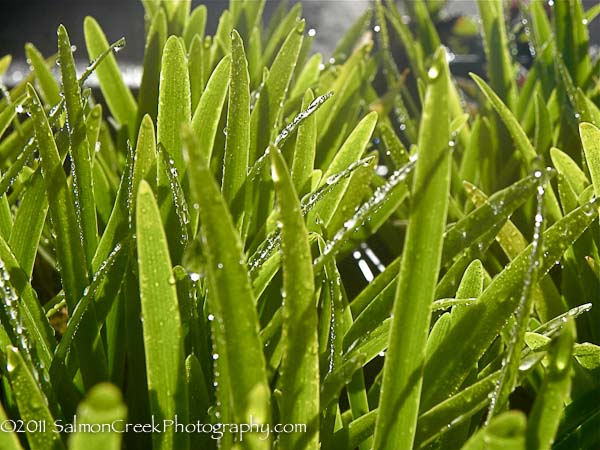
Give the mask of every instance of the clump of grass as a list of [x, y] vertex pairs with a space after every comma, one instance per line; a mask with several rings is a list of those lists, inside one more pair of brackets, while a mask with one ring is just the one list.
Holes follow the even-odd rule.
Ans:
[[[448, 66], [448, 55], [431, 20], [427, 2], [411, 2], [412, 24], [407, 25], [393, 2], [376, 1], [342, 39], [329, 63], [310, 51], [314, 33], [306, 33], [300, 5], [278, 8], [266, 27], [262, 22], [263, 1], [232, 1], [213, 36], [205, 35], [207, 11], [203, 5], [190, 12], [190, 1], [145, 1], [147, 28], [143, 77], [137, 97], [124, 83], [114, 54], [125, 42], [109, 44], [98, 22], [88, 17], [83, 26], [91, 66], [78, 78], [67, 30], [58, 28], [58, 54], [47, 59], [28, 43], [31, 74], [0, 101], [0, 349], [2, 373], [0, 418], [31, 424], [23, 435], [9, 428], [0, 433], [1, 449], [193, 449], [198, 448], [299, 449], [569, 449], [598, 447], [600, 345], [600, 258], [599, 254], [600, 134], [599, 59], [590, 57], [587, 26], [600, 12], [597, 6], [585, 12], [579, 0], [557, 2], [548, 10], [538, 1], [521, 11], [535, 60], [522, 81], [517, 81], [502, 1], [479, 1], [488, 77], [456, 80]], [[306, 429], [289, 433], [179, 432], [171, 425], [158, 433], [121, 433], [126, 425], [176, 420], [181, 424], [303, 424]], [[119, 424], [96, 434], [68, 427], [76, 417], [81, 425]], [[390, 49], [395, 40], [403, 47], [410, 71], [399, 65]], [[101, 96], [85, 87], [90, 73], [97, 73]], [[60, 64], [60, 80], [49, 70], [55, 60]], [[7, 56], [0, 61], [0, 74], [11, 64]], [[357, 264], [369, 283], [356, 279]]]

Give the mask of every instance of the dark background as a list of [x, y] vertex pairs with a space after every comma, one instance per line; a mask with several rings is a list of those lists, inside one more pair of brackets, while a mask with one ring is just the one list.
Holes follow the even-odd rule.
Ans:
[[[59, 24], [64, 24], [68, 30], [71, 42], [82, 49], [79, 57], [85, 60], [85, 45], [83, 35], [83, 21], [86, 15], [94, 16], [103, 28], [110, 43], [124, 36], [127, 41], [127, 46], [119, 55], [119, 60], [135, 63], [142, 63], [144, 48], [144, 10], [140, 0], [0, 0], [0, 55], [11, 54], [15, 60], [24, 59], [24, 42], [32, 42], [46, 57], [56, 51], [56, 30]], [[315, 50], [328, 53], [345, 30], [369, 5], [369, 0], [333, 0], [323, 1], [309, 0], [303, 2], [303, 15], [307, 21], [307, 29], [314, 27], [317, 31]], [[201, 4], [206, 4], [208, 11], [207, 34], [214, 33], [221, 13], [229, 4], [229, 0], [193, 0], [192, 9]], [[271, 0], [266, 3], [264, 19], [268, 18], [280, 2], [276, 0]], [[288, 1], [290, 6], [299, 0]]]
[[[56, 30], [59, 24], [64, 24], [68, 30], [71, 42], [79, 48], [74, 57], [84, 66], [88, 63], [83, 34], [83, 19], [88, 15], [95, 17], [105, 32], [110, 43], [122, 37], [126, 37], [127, 45], [118, 58], [123, 70], [133, 75], [125, 80], [133, 86], [140, 74], [138, 68], [143, 59], [145, 41], [144, 34], [144, 10], [140, 0], [0, 0], [0, 56], [11, 53], [14, 62], [4, 80], [9, 86], [18, 82], [28, 70], [24, 54], [24, 44], [31, 41], [46, 57], [56, 53]], [[314, 28], [317, 32], [313, 50], [322, 53], [326, 59], [331, 55], [339, 38], [370, 4], [370, 0], [303, 0], [303, 16], [307, 21], [307, 29]], [[214, 34], [220, 14], [229, 5], [229, 0], [192, 0], [192, 9], [202, 3], [208, 6], [207, 34]], [[444, 13], [449, 17], [464, 14], [473, 16], [477, 14], [477, 0], [449, 0]], [[467, 64], [465, 70], [458, 68], [460, 57], [453, 64], [453, 73], [470, 71], [480, 72], [482, 60], [474, 55], [465, 55], [464, 60], [471, 60], [473, 64]], [[590, 25], [590, 41], [597, 46], [600, 42], [600, 17]], [[267, 0], [263, 19], [265, 23], [281, 0]], [[599, 0], [583, 0], [586, 11]], [[300, 0], [288, 0], [290, 6]]]

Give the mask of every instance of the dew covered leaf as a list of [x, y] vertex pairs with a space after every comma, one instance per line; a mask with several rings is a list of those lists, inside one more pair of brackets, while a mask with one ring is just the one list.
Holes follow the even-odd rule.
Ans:
[[[142, 181], [137, 196], [136, 220], [137, 254], [140, 282], [141, 314], [143, 321], [144, 347], [148, 387], [156, 395], [150, 396], [150, 408], [159, 420], [171, 420], [177, 414], [185, 424], [188, 414], [188, 398], [185, 374], [183, 342], [177, 295], [173, 280], [172, 270], [166, 238], [162, 225], [158, 208], [153, 192], [147, 182]], [[189, 444], [189, 435], [177, 433], [171, 428], [164, 433], [154, 433], [152, 437], [156, 448], [186, 448]], [[169, 332], [163, 333], [166, 328]]]
[[422, 379], [422, 367], [430, 318], [430, 310], [438, 275], [442, 253], [443, 233], [446, 217], [450, 179], [450, 153], [448, 149], [449, 135], [447, 69], [444, 50], [440, 47], [436, 52], [429, 74], [430, 79], [424, 104], [424, 108], [419, 137], [419, 146], [422, 150], [417, 161], [413, 191], [415, 197], [411, 205], [410, 218], [402, 259], [394, 304], [388, 348], [384, 365], [382, 388], [387, 394], [381, 399], [375, 433], [374, 449], [387, 449], [412, 446], [417, 418]]
[[[129, 126], [131, 131], [135, 126], [137, 113], [137, 105], [130, 90], [126, 85], [120, 72], [114, 55], [108, 54], [104, 62], [98, 67], [96, 71], [105, 100], [106, 99], [109, 109], [117, 121], [123, 126]], [[84, 24], [85, 39], [88, 53], [92, 61], [109, 48], [108, 42], [104, 33], [99, 24], [92, 17], [86, 17]]]
[[[198, 200], [201, 229], [201, 235], [207, 262], [206, 267], [210, 290], [207, 302], [208, 309], [214, 316], [211, 325], [215, 349], [213, 356], [219, 374], [217, 396], [221, 401], [223, 421], [229, 418], [241, 423], [248, 423], [251, 414], [255, 422], [266, 423], [270, 416], [269, 400], [270, 390], [267, 383], [266, 366], [259, 334], [259, 326], [254, 297], [239, 234], [236, 230], [224, 200], [206, 163], [201, 160], [190, 168], [191, 177], [198, 181], [191, 184], [192, 195]], [[190, 130], [184, 130], [184, 142], [190, 155], [195, 155], [198, 151]], [[258, 448], [268, 448], [270, 442], [253, 437], [253, 444]]]

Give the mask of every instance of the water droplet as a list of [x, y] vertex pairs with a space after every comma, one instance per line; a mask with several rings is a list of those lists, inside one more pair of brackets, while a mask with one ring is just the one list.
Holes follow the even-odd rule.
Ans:
[[219, 355], [218, 353], [214, 353], [212, 356], [212, 359], [215, 360], [219, 359]]
[[428, 73], [428, 77], [431, 79], [429, 80], [435, 80], [439, 75], [439, 68], [435, 65], [434, 65], [429, 69]]
[[375, 25], [377, 26], [374, 26], [373, 30], [375, 33], [379, 33], [381, 31], [381, 27], [379, 25]]
[[213, 321], [214, 319], [214, 315], [212, 314], [208, 314], [207, 319], [209, 321]]
[[316, 30], [314, 28], [310, 28], [308, 31], [308, 36], [313, 37], [316, 35]]
[[201, 277], [200, 274], [193, 272], [189, 274], [190, 279], [194, 282], [198, 282], [199, 281]]
[[595, 211], [594, 210], [594, 204], [592, 203], [586, 203], [582, 208], [583, 213], [587, 216], [589, 217], [593, 215], [594, 215]]

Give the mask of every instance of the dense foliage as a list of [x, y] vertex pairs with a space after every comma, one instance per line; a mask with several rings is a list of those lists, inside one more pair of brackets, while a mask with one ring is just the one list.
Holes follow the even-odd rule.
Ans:
[[[315, 31], [306, 29], [299, 4], [288, 10], [284, 2], [263, 27], [264, 0], [232, 0], [213, 36], [205, 35], [207, 11], [203, 5], [190, 12], [190, 0], [145, 0], [147, 28], [143, 75], [137, 97], [124, 82], [115, 58], [124, 41], [110, 45], [94, 18], [84, 20], [85, 42], [91, 66], [77, 75], [67, 30], [58, 28], [58, 55], [45, 59], [31, 43], [25, 46], [32, 72], [0, 101], [0, 317], [1, 393], [0, 418], [31, 424], [26, 433], [10, 432], [10, 422], [2, 422], [0, 449], [85, 449], [231, 449], [591, 449], [600, 446], [600, 225], [600, 58], [590, 50], [587, 26], [600, 12], [600, 4], [585, 12], [580, 0], [532, 1], [507, 23], [501, 0], [479, 0], [481, 39], [486, 58], [485, 77], [455, 78], [448, 67], [454, 55], [443, 45], [430, 13], [438, 11], [437, 2], [407, 1], [410, 23], [393, 2], [378, 1], [348, 30], [329, 61], [310, 51]], [[158, 433], [119, 433], [126, 424], [148, 424], [176, 418], [180, 424], [306, 424], [305, 433], [179, 432], [170, 426]], [[92, 433], [66, 427], [76, 417], [78, 424], [117, 424], [116, 430]], [[525, 42], [534, 58], [529, 69], [519, 65], [514, 49]], [[91, 92], [85, 81], [94, 72], [102, 92]], [[4, 73], [12, 60], [0, 59], [0, 73]]]

